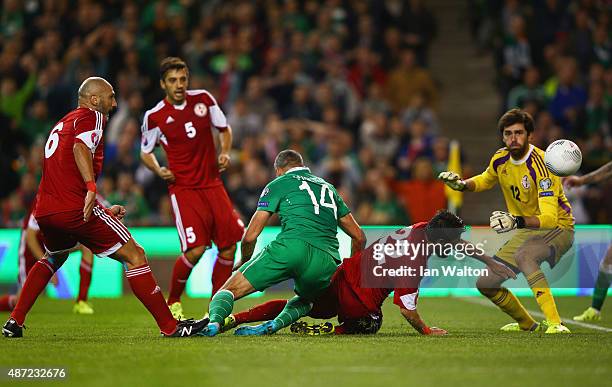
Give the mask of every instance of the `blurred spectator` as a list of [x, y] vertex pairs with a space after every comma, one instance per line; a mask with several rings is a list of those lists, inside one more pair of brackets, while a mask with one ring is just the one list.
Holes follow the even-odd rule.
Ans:
[[407, 49], [402, 51], [400, 64], [390, 73], [387, 81], [386, 94], [390, 101], [394, 111], [399, 112], [408, 106], [415, 94], [422, 94], [429, 103], [429, 106], [436, 107], [438, 95], [436, 87], [428, 71], [417, 66], [414, 51]]
[[397, 183], [395, 187], [395, 191], [400, 200], [408, 211], [411, 220], [413, 223], [427, 221], [435, 214], [437, 210], [446, 206], [446, 197], [444, 191], [444, 185], [438, 180], [434, 179], [432, 165], [428, 158], [420, 158], [413, 163], [412, 172], [413, 179], [406, 181]]
[[145, 226], [150, 224], [149, 220], [150, 210], [140, 190], [140, 187], [134, 184], [133, 175], [129, 172], [121, 172], [118, 174], [117, 181], [116, 190], [109, 194], [106, 198], [110, 203], [124, 206], [126, 209], [126, 214], [123, 220], [127, 225], [138, 226]]
[[545, 107], [547, 102], [545, 93], [543, 87], [540, 85], [539, 72], [536, 67], [530, 66], [525, 71], [523, 77], [523, 82], [510, 90], [508, 97], [507, 110], [517, 107], [522, 108], [529, 102], [535, 103], [538, 109]]

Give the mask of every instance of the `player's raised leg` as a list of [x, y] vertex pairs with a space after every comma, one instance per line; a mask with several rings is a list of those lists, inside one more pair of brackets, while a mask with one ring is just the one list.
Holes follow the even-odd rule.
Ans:
[[601, 310], [608, 292], [609, 287], [612, 282], [612, 244], [608, 248], [606, 255], [603, 261], [601, 262], [593, 293], [592, 303], [591, 307], [587, 308], [582, 314], [574, 317], [573, 319], [577, 321], [597, 321], [601, 320]]
[[[161, 291], [152, 273], [145, 255], [144, 249], [135, 243], [132, 238], [124, 245], [110, 256], [122, 262], [126, 270], [126, 276], [133, 292], [154, 318], [162, 333], [166, 336], [186, 336], [194, 334], [200, 331], [208, 321], [197, 321], [195, 322], [190, 320], [178, 322], [174, 319], [165, 301]], [[182, 329], [187, 327], [187, 331]]]
[[81, 245], [80, 249], [82, 256], [79, 271], [80, 276], [79, 293], [75, 304], [73, 308], [73, 312], [79, 314], [85, 314], [89, 315], [94, 313], [93, 307], [88, 302], [88, 294], [91, 283], [93, 263], [93, 254], [90, 250]]

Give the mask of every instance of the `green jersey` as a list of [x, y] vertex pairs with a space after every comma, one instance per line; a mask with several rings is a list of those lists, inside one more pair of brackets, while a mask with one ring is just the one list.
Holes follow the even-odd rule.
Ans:
[[340, 258], [338, 253], [339, 243], [336, 236], [339, 219], [350, 213], [348, 208], [333, 186], [324, 180], [312, 174], [308, 168], [300, 167], [291, 169], [283, 175], [276, 178], [265, 187], [258, 202], [257, 210], [261, 210], [280, 214], [282, 228], [276, 239], [299, 239], [330, 254], [336, 259]]

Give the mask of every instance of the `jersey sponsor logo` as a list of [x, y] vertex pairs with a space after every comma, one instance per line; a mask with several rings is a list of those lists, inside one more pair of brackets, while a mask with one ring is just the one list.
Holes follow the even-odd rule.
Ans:
[[258, 202], [257, 206], [260, 207], [267, 207], [269, 206], [269, 202], [265, 201], [262, 201]]
[[521, 180], [521, 185], [522, 183], [523, 188], [528, 189], [530, 188], [530, 184], [529, 177], [526, 175], [524, 175]]
[[269, 188], [267, 187], [265, 187], [262, 192], [260, 196], [260, 198], [266, 196], [269, 192]]
[[555, 194], [551, 191], [545, 191], [540, 193], [539, 192], [539, 197], [555, 196], [553, 195]]
[[207, 108], [205, 104], [203, 103], [196, 103], [194, 107], [194, 113], [199, 117], [204, 117], [207, 113]]
[[175, 121], [172, 116], [168, 116], [167, 121], [166, 119], [166, 124], [167, 124], [171, 123]]
[[541, 180], [540, 179], [539, 185], [542, 190], [547, 190], [551, 188], [553, 184], [552, 180], [549, 178], [545, 178]]

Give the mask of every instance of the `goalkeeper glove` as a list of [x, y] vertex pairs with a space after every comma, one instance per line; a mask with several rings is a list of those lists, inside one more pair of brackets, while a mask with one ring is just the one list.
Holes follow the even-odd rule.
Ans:
[[465, 190], [466, 184], [460, 177], [457, 173], [448, 171], [440, 173], [438, 177], [441, 180], [448, 186], [452, 189], [457, 191], [461, 191]]
[[490, 226], [498, 233], [504, 233], [512, 230], [518, 228], [525, 228], [525, 221], [523, 217], [519, 216], [514, 216], [509, 213], [501, 211], [494, 211], [490, 218]]

